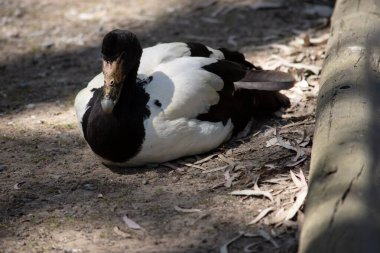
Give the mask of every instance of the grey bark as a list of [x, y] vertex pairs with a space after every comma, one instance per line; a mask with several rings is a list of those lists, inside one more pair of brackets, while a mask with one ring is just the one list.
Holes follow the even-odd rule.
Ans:
[[322, 72], [320, 84], [321, 88], [317, 104], [317, 117], [311, 161], [309, 192], [306, 203], [305, 219], [301, 232], [299, 253], [327, 253], [332, 252], [343, 253], [357, 252], [380, 253], [380, 113], [380, 0], [338, 0], [332, 18], [332, 26], [327, 53]]

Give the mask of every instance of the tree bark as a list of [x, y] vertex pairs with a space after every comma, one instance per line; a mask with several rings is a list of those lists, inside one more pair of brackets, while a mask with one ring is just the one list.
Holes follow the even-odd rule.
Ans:
[[301, 232], [299, 253], [346, 253], [355, 252], [380, 253], [380, 113], [380, 0], [338, 0], [332, 18], [332, 25], [327, 53], [322, 72], [320, 84], [321, 88], [317, 104], [317, 118], [311, 162], [309, 191], [306, 203], [305, 219]]

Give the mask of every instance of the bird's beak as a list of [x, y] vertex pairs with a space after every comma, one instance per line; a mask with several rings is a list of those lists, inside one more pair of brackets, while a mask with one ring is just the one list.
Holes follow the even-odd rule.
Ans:
[[122, 55], [116, 59], [112, 61], [103, 60], [103, 73], [104, 77], [103, 96], [101, 102], [101, 106], [104, 112], [108, 113], [108, 114], [112, 112], [114, 107], [118, 101], [120, 96], [121, 91], [125, 77], [122, 66], [123, 62]]

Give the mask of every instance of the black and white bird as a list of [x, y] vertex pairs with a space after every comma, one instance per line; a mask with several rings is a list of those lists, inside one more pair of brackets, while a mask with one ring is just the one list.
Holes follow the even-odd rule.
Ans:
[[182, 157], [206, 152], [215, 148], [243, 129], [255, 114], [270, 113], [289, 105], [289, 99], [277, 91], [290, 88], [294, 85], [294, 78], [289, 74], [277, 71], [265, 71], [257, 68], [245, 59], [241, 53], [221, 48], [217, 50], [198, 43], [165, 43], [143, 49], [135, 35], [128, 30], [114, 30], [105, 35], [102, 43], [103, 71], [92, 79], [86, 88], [79, 92], [75, 100], [76, 115], [84, 138], [92, 150], [105, 164], [120, 166], [135, 166], [153, 163], [160, 163]]

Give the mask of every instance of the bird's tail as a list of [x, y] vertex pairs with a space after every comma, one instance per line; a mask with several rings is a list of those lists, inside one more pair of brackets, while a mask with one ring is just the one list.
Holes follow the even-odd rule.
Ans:
[[281, 71], [265, 70], [254, 70], [252, 69], [247, 71], [243, 79], [234, 83], [235, 88], [235, 92], [240, 93], [238, 92], [244, 93], [244, 95], [249, 102], [253, 115], [271, 113], [283, 107], [290, 107], [290, 100], [284, 95], [278, 92], [280, 90], [289, 89], [294, 86], [295, 81], [294, 77], [290, 74]]
[[293, 87], [295, 80], [292, 75], [284, 72], [271, 70], [257, 70], [251, 69], [247, 70], [245, 76], [240, 80], [234, 83], [235, 89], [252, 89], [257, 90], [276, 91], [280, 90], [289, 89]]
[[246, 125], [252, 117], [259, 117], [272, 114], [277, 111], [281, 108], [288, 108], [290, 105], [290, 101], [288, 97], [278, 91], [251, 90], [240, 89], [235, 91], [234, 97], [235, 101], [235, 105], [234, 112], [232, 118], [234, 125], [234, 132], [235, 134], [243, 130]]
[[248, 70], [246, 76], [238, 82], [234, 82], [235, 90], [234, 97], [236, 106], [234, 116], [232, 119], [235, 127], [235, 133], [237, 133], [244, 129], [245, 126], [251, 117], [268, 115], [273, 113], [281, 108], [286, 108], [290, 106], [290, 101], [288, 97], [280, 93], [279, 90], [288, 89], [294, 85], [295, 79], [289, 74], [277, 71], [252, 70]]

